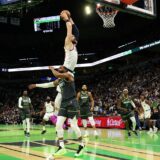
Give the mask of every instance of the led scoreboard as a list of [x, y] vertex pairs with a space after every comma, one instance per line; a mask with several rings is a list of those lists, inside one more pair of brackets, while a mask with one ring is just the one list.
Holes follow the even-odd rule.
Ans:
[[36, 18], [34, 20], [34, 31], [37, 32], [41, 32], [45, 33], [49, 32], [53, 32], [53, 30], [61, 28], [60, 27], [60, 17], [59, 15], [57, 16], [52, 16], [48, 17]]

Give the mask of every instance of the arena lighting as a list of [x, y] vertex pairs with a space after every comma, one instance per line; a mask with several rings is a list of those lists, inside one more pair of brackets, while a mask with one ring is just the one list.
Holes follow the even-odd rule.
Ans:
[[[91, 63], [77, 64], [77, 67], [80, 68], [94, 67], [95, 66], [109, 61], [120, 58], [121, 57], [123, 57], [134, 53], [148, 48], [155, 46], [160, 44], [160, 40], [156, 40], [158, 41], [155, 41], [151, 43], [135, 48], [124, 52], [119, 53], [115, 55], [102, 59]], [[30, 71], [44, 70], [48, 70], [48, 66], [43, 66], [41, 67], [36, 67], [20, 68], [14, 68], [8, 69], [8, 72], [15, 72]], [[61, 65], [56, 65], [53, 67], [57, 68]]]
[[85, 5], [85, 12], [88, 16], [89, 15], [93, 12], [92, 11], [91, 7], [87, 5], [86, 7]]
[[83, 54], [78, 54], [78, 56], [91, 56], [97, 54], [95, 53], [81, 53]]
[[119, 46], [118, 47], [119, 49], [127, 46], [131, 44], [136, 43], [136, 40], [134, 40], [134, 41], [126, 43], [126, 44]]
[[38, 60], [40, 58], [22, 58], [20, 59], [19, 60], [19, 61], [23, 61], [32, 60]]

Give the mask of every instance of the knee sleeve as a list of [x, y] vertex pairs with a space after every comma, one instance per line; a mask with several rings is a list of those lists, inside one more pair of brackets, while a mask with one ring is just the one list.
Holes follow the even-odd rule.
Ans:
[[78, 126], [76, 117], [72, 118], [74, 119], [70, 119], [71, 126], [74, 131], [76, 134], [76, 135], [78, 138], [81, 137], [81, 132], [79, 127]]
[[26, 120], [23, 120], [23, 129], [26, 130]]
[[95, 122], [93, 118], [93, 116], [88, 118], [90, 123], [92, 127], [95, 127]]
[[130, 117], [131, 123], [132, 121], [133, 130], [135, 130], [136, 126], [136, 121], [135, 117]]
[[30, 132], [30, 119], [28, 118], [26, 118], [27, 130], [27, 132]]

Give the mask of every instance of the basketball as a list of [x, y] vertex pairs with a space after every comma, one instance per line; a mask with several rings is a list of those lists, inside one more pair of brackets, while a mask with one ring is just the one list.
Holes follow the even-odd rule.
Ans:
[[139, 0], [122, 0], [120, 1], [128, 5], [131, 5], [138, 1]]

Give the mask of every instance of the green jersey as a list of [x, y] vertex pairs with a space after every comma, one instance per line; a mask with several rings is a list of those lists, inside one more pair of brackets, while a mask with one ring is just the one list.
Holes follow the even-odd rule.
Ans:
[[80, 106], [89, 106], [89, 100], [90, 100], [89, 96], [88, 91], [81, 91], [80, 93], [80, 97], [79, 102]]
[[59, 83], [60, 88], [61, 90], [62, 98], [62, 102], [68, 100], [75, 98], [76, 98], [76, 97], [75, 82], [73, 81], [69, 82], [71, 81], [66, 81], [65, 79], [61, 79]]
[[31, 101], [29, 97], [25, 97], [23, 96], [21, 97], [20, 98], [20, 105], [21, 105], [23, 109], [27, 109], [30, 108], [31, 104]]
[[121, 107], [126, 109], [130, 111], [134, 110], [133, 109], [132, 102], [132, 100], [130, 96], [125, 97], [123, 94], [120, 98], [121, 100]]

